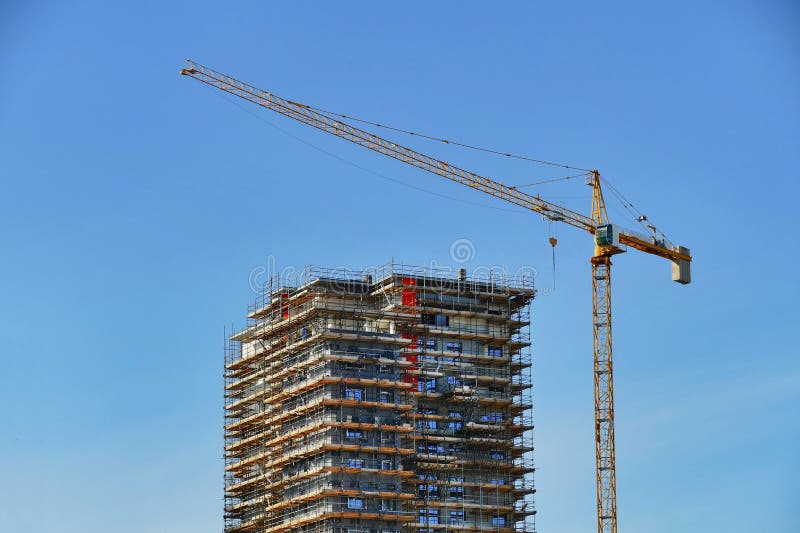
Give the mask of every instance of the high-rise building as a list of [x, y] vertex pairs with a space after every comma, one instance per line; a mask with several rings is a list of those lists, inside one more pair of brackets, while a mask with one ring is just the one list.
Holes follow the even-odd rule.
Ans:
[[389, 265], [365, 273], [309, 267], [298, 283], [272, 283], [248, 311], [248, 326], [228, 338], [225, 366], [225, 532], [397, 533], [402, 532], [476, 531], [511, 533], [532, 530], [533, 508], [529, 304], [535, 293], [531, 279], [512, 280], [496, 275], [468, 276], [463, 269], [450, 275], [439, 270]]

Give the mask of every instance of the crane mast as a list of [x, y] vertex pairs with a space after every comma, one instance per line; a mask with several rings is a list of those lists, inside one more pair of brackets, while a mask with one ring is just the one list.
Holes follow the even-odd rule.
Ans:
[[[622, 250], [595, 245], [595, 253], [591, 259], [592, 283], [593, 351], [594, 373], [594, 411], [595, 427], [596, 485], [598, 533], [617, 533], [614, 413], [612, 335], [611, 276], [611, 255]], [[596, 171], [592, 173], [592, 217], [597, 227], [601, 227], [608, 219], [599, 176]]]
[[672, 261], [672, 280], [685, 284], [690, 282], [689, 266], [692, 258], [688, 249], [616, 226], [609, 222], [599, 172], [592, 169], [589, 182], [593, 190], [591, 216], [586, 216], [499, 182], [426, 155], [340, 121], [309, 106], [283, 98], [188, 60], [181, 74], [295, 120], [426, 171], [538, 213], [550, 220], [563, 222], [594, 235], [594, 253], [591, 258], [594, 365], [594, 402], [597, 514], [598, 533], [616, 533], [617, 529], [612, 338], [611, 273], [611, 256], [625, 251], [625, 246]]

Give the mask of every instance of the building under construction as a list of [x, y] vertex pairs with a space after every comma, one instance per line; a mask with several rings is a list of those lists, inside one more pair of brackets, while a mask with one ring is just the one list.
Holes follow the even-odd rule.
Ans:
[[510, 280], [499, 275], [468, 276], [463, 269], [449, 275], [439, 270], [388, 265], [365, 273], [308, 267], [297, 283], [273, 282], [248, 310], [248, 326], [227, 338], [225, 368], [225, 532], [382, 533], [460, 531], [491, 531], [509, 533], [534, 530], [529, 305], [535, 294], [532, 279]]

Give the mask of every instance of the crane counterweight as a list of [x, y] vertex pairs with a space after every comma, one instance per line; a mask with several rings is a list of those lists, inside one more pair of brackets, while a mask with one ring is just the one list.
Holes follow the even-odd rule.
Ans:
[[[691, 260], [681, 259], [674, 259], [672, 263], [672, 280], [682, 284], [687, 284], [691, 283]], [[681, 246], [677, 246], [676, 248], [678, 252], [687, 256], [690, 256], [690, 251], [688, 248]]]

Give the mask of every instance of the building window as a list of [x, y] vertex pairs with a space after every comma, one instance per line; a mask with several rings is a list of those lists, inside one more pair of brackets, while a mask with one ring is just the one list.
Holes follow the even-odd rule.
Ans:
[[456, 498], [460, 499], [463, 498], [464, 486], [463, 488], [464, 477], [450, 477], [450, 482], [454, 484], [449, 487], [449, 494], [450, 498]]
[[442, 314], [422, 314], [421, 319], [422, 324], [434, 326], [439, 327], [449, 327], [449, 316]]
[[393, 398], [392, 397], [392, 393], [389, 391], [380, 391], [379, 396], [379, 401], [383, 403], [392, 403]]
[[425, 350], [432, 350], [432, 351], [437, 349], [437, 343], [435, 339], [430, 339], [426, 340], [422, 339], [418, 339], [417, 344], [419, 348], [423, 348], [423, 346]]
[[378, 507], [380, 511], [396, 511], [396, 504], [393, 500], [381, 499], [379, 502], [379, 507]]
[[419, 380], [418, 385], [418, 392], [422, 392], [435, 393], [436, 391], [436, 378], [431, 378], [429, 379], [423, 379]]
[[506, 516], [496, 516], [492, 517], [492, 525], [495, 526], [504, 526], [506, 522], [505, 517]]
[[489, 454], [491, 459], [496, 460], [501, 460], [505, 459], [505, 452], [501, 450], [490, 450]]
[[461, 420], [463, 416], [460, 411], [454, 411], [450, 410], [452, 411], [448, 411], [448, 416], [452, 419], [454, 418], [458, 420], [452, 420], [448, 422], [448, 429], [453, 430], [459, 430], [464, 426]]
[[379, 364], [377, 368], [378, 373], [387, 373], [390, 371], [390, 367], [387, 365]]
[[363, 499], [359, 498], [351, 497], [347, 499], [347, 507], [351, 509], [362, 509], [363, 507]]
[[364, 391], [360, 389], [346, 389], [345, 394], [345, 398], [349, 400], [356, 400], [360, 401], [363, 400]]
[[418, 452], [424, 454], [436, 455], [440, 455], [444, 454], [444, 446], [431, 443], [426, 444], [421, 442], [417, 447]]
[[459, 445], [449, 444], [448, 447], [448, 453], [451, 455], [455, 455], [455, 454], [463, 452], [463, 448]]
[[425, 493], [432, 497], [434, 496], [438, 496], [439, 492], [439, 488], [438, 485], [426, 484], [419, 484], [418, 489], [421, 497], [425, 497]]
[[354, 468], [362, 468], [363, 464], [363, 460], [361, 459], [352, 459], [352, 458], [347, 460], [347, 467]]
[[434, 420], [418, 420], [417, 423], [418, 429], [437, 429], [437, 422]]
[[439, 524], [439, 511], [436, 509], [421, 509], [419, 512], [419, 524]]
[[488, 355], [492, 357], [502, 357], [503, 355], [503, 351], [502, 347], [496, 346], [489, 346], [488, 349]]
[[461, 378], [457, 376], [447, 376], [447, 384], [453, 387], [458, 387], [462, 385]]
[[388, 459], [385, 459], [381, 461], [381, 469], [384, 470], [392, 470], [393, 468], [393, 461]]
[[457, 525], [463, 523], [463, 511], [459, 510], [451, 511], [450, 510], [448, 523], [451, 525]]
[[501, 413], [494, 412], [492, 413], [485, 414], [481, 416], [481, 421], [496, 422], [500, 422], [504, 419], [502, 413]]
[[351, 439], [356, 439], [361, 437], [362, 436], [362, 432], [360, 430], [348, 429], [346, 431], [346, 438]]
[[446, 351], [453, 352], [462, 353], [462, 343], [460, 342], [447, 342], [446, 345]]
[[503, 480], [501, 479], [491, 479], [489, 483], [493, 485], [501, 485], [505, 484]]

